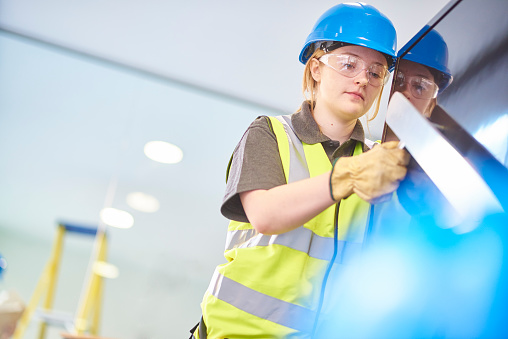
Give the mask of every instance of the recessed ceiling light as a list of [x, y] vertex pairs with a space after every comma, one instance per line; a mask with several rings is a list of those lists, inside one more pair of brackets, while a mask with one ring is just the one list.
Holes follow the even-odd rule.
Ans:
[[100, 215], [101, 220], [107, 225], [114, 227], [121, 228], [128, 228], [133, 227], [134, 219], [131, 214], [125, 211], [113, 208], [105, 208], [101, 210]]
[[144, 152], [147, 157], [153, 160], [158, 162], [170, 164], [174, 164], [179, 162], [183, 159], [183, 154], [182, 150], [178, 147], [170, 143], [162, 141], [152, 141], [145, 144], [144, 148]]
[[102, 261], [98, 261], [94, 263], [93, 269], [96, 274], [102, 277], [112, 279], [117, 278], [119, 275], [119, 271], [117, 267], [109, 263]]
[[150, 213], [156, 212], [160, 206], [159, 201], [154, 197], [150, 195], [140, 192], [132, 192], [127, 195], [126, 200], [127, 204], [131, 207], [139, 211]]

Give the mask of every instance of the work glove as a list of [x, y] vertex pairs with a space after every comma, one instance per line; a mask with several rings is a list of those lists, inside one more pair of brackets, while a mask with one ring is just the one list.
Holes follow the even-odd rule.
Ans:
[[402, 149], [398, 149], [398, 141], [392, 141], [377, 145], [372, 149], [357, 156], [339, 158], [334, 164], [332, 170], [330, 178], [330, 189], [333, 200], [337, 201], [349, 197], [352, 193], [356, 193], [362, 199], [370, 203], [377, 203], [389, 194], [396, 190], [401, 180], [405, 177], [407, 169], [406, 168], [410, 158], [408, 153]]

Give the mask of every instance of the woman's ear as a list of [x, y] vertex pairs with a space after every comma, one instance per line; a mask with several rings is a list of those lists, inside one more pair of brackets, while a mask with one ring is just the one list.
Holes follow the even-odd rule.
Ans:
[[316, 58], [312, 58], [310, 61], [310, 71], [313, 79], [318, 83], [320, 82], [321, 78], [321, 74], [320, 63]]

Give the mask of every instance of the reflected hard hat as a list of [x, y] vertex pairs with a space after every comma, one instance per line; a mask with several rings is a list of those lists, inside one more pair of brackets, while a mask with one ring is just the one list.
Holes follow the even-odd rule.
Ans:
[[[429, 26], [427, 25], [405, 45], [401, 49], [397, 54], [398, 57], [424, 65], [436, 71], [439, 76], [436, 80], [440, 92], [450, 85], [453, 79], [450, 71], [448, 68], [448, 48], [446, 43], [441, 35], [433, 29], [427, 32]], [[423, 37], [414, 47], [410, 47], [423, 35]]]
[[327, 41], [335, 41], [367, 47], [380, 52], [391, 57], [392, 63], [388, 65], [392, 71], [396, 55], [396, 31], [391, 21], [374, 7], [361, 2], [355, 3], [343, 3], [335, 6], [326, 11], [317, 21], [307, 39], [299, 57], [300, 61], [305, 64], [316, 48], [316, 43]]

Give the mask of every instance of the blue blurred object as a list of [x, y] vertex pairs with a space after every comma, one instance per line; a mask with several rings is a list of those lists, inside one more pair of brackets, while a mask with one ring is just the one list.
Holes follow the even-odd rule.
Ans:
[[7, 262], [6, 260], [0, 252], [0, 279], [4, 278], [3, 277], [3, 275], [7, 267]]
[[80, 225], [64, 221], [60, 221], [59, 224], [60, 225], [65, 228], [66, 231], [73, 233], [78, 233], [84, 235], [96, 236], [97, 232], [98, 232], [98, 228], [94, 226], [88, 226]]
[[479, 228], [465, 234], [457, 234], [451, 229], [443, 229], [437, 226], [432, 218], [413, 219], [407, 232], [387, 235], [369, 246], [367, 250], [339, 276], [334, 277], [334, 284], [330, 286], [327, 314], [320, 327], [317, 338], [345, 337], [351, 338], [477, 338], [506, 337], [505, 316], [508, 308], [506, 300], [508, 274], [505, 263], [507, 240], [506, 226], [508, 222], [506, 213], [487, 217]]

